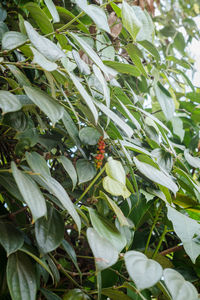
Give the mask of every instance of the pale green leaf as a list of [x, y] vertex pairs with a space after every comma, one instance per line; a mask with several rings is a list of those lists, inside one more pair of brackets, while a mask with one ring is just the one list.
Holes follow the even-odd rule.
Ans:
[[27, 38], [27, 36], [19, 32], [13, 31], [8, 31], [3, 35], [2, 42], [2, 49], [5, 50], [11, 50], [16, 48], [22, 45], [26, 42]]
[[188, 149], [187, 148], [184, 152], [184, 154], [185, 158], [190, 165], [195, 168], [200, 168], [200, 158], [196, 157], [194, 157], [191, 155], [190, 154]]
[[33, 61], [33, 63], [35, 63], [42, 67], [45, 70], [50, 72], [56, 70], [58, 66], [55, 62], [52, 62], [50, 61], [38, 51], [35, 48], [31, 47], [30, 48], [32, 51], [34, 56]]
[[142, 24], [132, 8], [126, 1], [123, 1], [122, 8], [122, 22], [125, 27], [131, 35], [133, 39], [133, 41], [135, 41], [138, 34], [142, 27]]
[[1, 90], [0, 93], [0, 107], [2, 110], [3, 114], [10, 112], [12, 112], [20, 110], [22, 107], [21, 103], [20, 102], [17, 97], [8, 91]]
[[56, 23], [60, 21], [60, 18], [58, 13], [56, 9], [56, 7], [53, 2], [52, 0], [44, 0], [45, 3], [48, 9], [52, 16], [54, 24], [55, 23]]
[[139, 290], [141, 290], [152, 287], [153, 286], [160, 280], [163, 272], [161, 265], [157, 262], [155, 260], [149, 259], [142, 253], [137, 251], [127, 251], [124, 256], [126, 268], [131, 278], [134, 282]]
[[124, 196], [122, 197], [126, 198], [130, 197], [131, 194], [125, 185], [118, 181], [111, 178], [112, 177], [107, 176], [103, 178], [103, 188], [112, 195], [115, 196]]
[[175, 110], [175, 105], [173, 100], [168, 91], [159, 83], [159, 86], [157, 83], [155, 86], [155, 93], [158, 101], [165, 116], [167, 120], [169, 120], [173, 118]]

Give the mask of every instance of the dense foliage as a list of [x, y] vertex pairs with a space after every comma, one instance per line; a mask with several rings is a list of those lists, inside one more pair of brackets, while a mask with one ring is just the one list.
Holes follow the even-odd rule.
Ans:
[[45, 299], [49, 300], [70, 299], [122, 299], [197, 300], [200, 287], [200, 186], [199, 182], [200, 154], [199, 128], [200, 112], [200, 89], [194, 86], [189, 75], [193, 72], [193, 60], [187, 50], [193, 39], [199, 39], [199, 33], [193, 18], [200, 13], [199, 0], [137, 1], [36, 0], [32, 2], [25, 0], [2, 0], [0, 6], [0, 110], [0, 299], [24, 300]]

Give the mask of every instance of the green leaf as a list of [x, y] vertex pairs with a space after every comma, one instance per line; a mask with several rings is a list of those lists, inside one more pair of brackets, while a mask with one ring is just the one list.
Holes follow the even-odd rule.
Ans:
[[141, 162], [136, 158], [134, 158], [134, 161], [136, 166], [141, 173], [148, 178], [153, 181], [168, 188], [170, 190], [171, 190], [175, 195], [178, 190], [178, 188], [176, 184], [173, 181], [170, 176], [167, 176], [166, 173], [165, 173], [146, 163]]
[[128, 137], [131, 137], [133, 134], [133, 129], [128, 125], [116, 114], [106, 106], [102, 103], [97, 101], [95, 101], [96, 106], [106, 115], [124, 131]]
[[0, 221], [1, 234], [0, 235], [0, 244], [3, 246], [7, 253], [7, 256], [21, 248], [24, 242], [24, 239], [21, 231], [19, 231], [16, 227], [12, 225], [12, 223]]
[[108, 161], [105, 166], [106, 168], [106, 174], [113, 179], [125, 185], [126, 181], [126, 176], [125, 171], [120, 161], [114, 160], [111, 156], [110, 158], [109, 156]]
[[103, 63], [102, 61], [96, 53], [86, 41], [74, 33], [70, 32], [69, 34], [78, 44], [87, 54], [96, 65], [97, 65], [107, 76], [109, 72], [110, 73], [108, 69]]
[[85, 182], [87, 182], [91, 180], [96, 174], [96, 170], [93, 164], [87, 160], [85, 159], [78, 159], [76, 163], [76, 168], [78, 176], [79, 181], [79, 185]]
[[155, 86], [155, 93], [158, 101], [165, 116], [167, 120], [169, 120], [173, 118], [175, 110], [175, 106], [174, 102], [169, 93], [160, 83], [156, 85]]
[[9, 31], [8, 27], [7, 26], [4, 22], [0, 21], [0, 42], [2, 42], [3, 35], [8, 31]]
[[40, 219], [36, 221], [35, 226], [35, 232], [36, 240], [38, 244], [39, 248], [43, 254], [45, 254], [54, 250], [60, 245], [63, 239], [64, 235], [64, 221], [62, 216], [61, 215], [52, 205], [48, 204], [47, 207], [47, 217], [40, 218]]
[[186, 97], [192, 101], [193, 102], [195, 102], [200, 103], [200, 93], [198, 92], [188, 92], [190, 93], [186, 93]]
[[136, 5], [132, 6], [131, 7], [138, 19], [142, 25], [142, 26], [136, 38], [137, 41], [142, 41], [146, 40], [152, 43], [154, 39], [154, 33], [155, 35], [154, 28], [154, 24], [149, 14], [146, 10], [144, 10], [139, 6], [134, 6]]
[[85, 145], [90, 145], [92, 146], [97, 145], [98, 142], [101, 135], [98, 130], [92, 127], [83, 127], [79, 132], [79, 137], [82, 143], [87, 144]]
[[103, 9], [95, 5], [89, 5], [87, 4], [87, 0], [77, 0], [75, 1], [78, 6], [92, 19], [99, 29], [101, 29], [110, 33], [110, 29], [108, 23], [106, 15]]
[[122, 63], [114, 61], [110, 61], [104, 60], [104, 64], [114, 69], [119, 72], [124, 74], [128, 74], [136, 77], [140, 76], [141, 73], [139, 69], [136, 67], [127, 63]]
[[147, 76], [147, 74], [145, 69], [143, 65], [139, 56], [138, 55], [138, 47], [137, 49], [136, 45], [132, 44], [128, 44], [126, 48], [125, 48], [127, 51], [131, 59], [134, 64], [138, 69], [139, 71], [140, 69], [141, 74], [143, 74], [146, 78]]
[[180, 32], [178, 32], [175, 37], [173, 45], [180, 53], [184, 55], [184, 49], [185, 51], [186, 44], [183, 34]]
[[183, 141], [185, 134], [185, 130], [183, 128], [183, 123], [181, 119], [182, 118], [174, 117], [169, 121], [171, 121], [173, 129], [174, 134], [178, 136], [180, 138], [181, 142]]
[[91, 249], [95, 258], [95, 262], [97, 270], [97, 271], [101, 271], [111, 266], [117, 262], [118, 258], [118, 252], [109, 241], [98, 234], [97, 231], [90, 227], [90, 228], [87, 229], [87, 238]]
[[163, 272], [162, 268], [159, 263], [158, 264], [155, 260], [149, 259], [142, 253], [137, 251], [127, 251], [124, 256], [126, 268], [131, 278], [134, 282], [139, 290], [141, 290], [152, 287], [153, 286], [160, 280]]
[[125, 141], [121, 141], [121, 143], [124, 147], [129, 149], [135, 152], [136, 152], [140, 153], [145, 154], [151, 157], [152, 155], [151, 153], [143, 148], [136, 145], [130, 142]]
[[133, 299], [128, 296], [129, 295], [124, 294], [124, 292], [117, 290], [113, 288], [105, 288], [103, 289], [102, 290], [102, 294], [108, 297], [110, 298], [108, 299], [117, 300], [130, 300]]
[[[70, 72], [68, 72], [68, 73], [70, 77], [77, 89], [80, 93], [80, 94], [84, 100], [86, 104], [90, 110], [94, 118], [96, 125], [98, 121], [98, 112], [94, 104], [94, 102], [90, 95], [87, 92], [83, 86], [79, 81], [75, 75]], [[65, 62], [66, 61], [62, 60], [63, 65], [65, 66]]]
[[189, 153], [189, 151], [187, 148], [184, 152], [184, 155], [186, 160], [192, 167], [196, 168], [200, 168], [200, 158], [191, 156]]
[[21, 193], [33, 216], [33, 220], [35, 221], [40, 218], [46, 215], [47, 212], [45, 199], [44, 198], [39, 188], [29, 175], [25, 174], [21, 171], [17, 169], [16, 164], [12, 161], [11, 166], [11, 167], [14, 178]]
[[77, 183], [77, 175], [76, 170], [70, 159], [69, 159], [64, 156], [60, 156], [59, 158], [58, 156], [58, 161], [62, 164], [66, 172], [67, 172], [71, 179], [73, 184], [73, 189], [74, 189]]
[[143, 48], [145, 48], [150, 54], [154, 56], [154, 58], [158, 61], [160, 61], [160, 55], [156, 47], [151, 42], [147, 40], [142, 40], [144, 41], [138, 41], [139, 44], [143, 46]]
[[[41, 173], [42, 176], [38, 176], [41, 182], [42, 183], [43, 183], [45, 188], [50, 190], [49, 191], [56, 197], [57, 197], [66, 210], [67, 210], [74, 220], [77, 225], [79, 232], [81, 227], [81, 223], [80, 218], [75, 208], [75, 207], [67, 193], [61, 184], [49, 175], [49, 170], [46, 165], [44, 158], [37, 154], [38, 155], [30, 153], [28, 154], [30, 155], [26, 154], [26, 159], [28, 163], [32, 169], [35, 173]], [[41, 172], [39, 170], [42, 165]]]
[[44, 12], [37, 4], [33, 2], [28, 2], [30, 3], [25, 4], [24, 8], [26, 8], [30, 13], [32, 17], [36, 22], [39, 27], [44, 34], [52, 33], [54, 30], [53, 26], [47, 16]]
[[38, 52], [35, 48], [31, 47], [30, 48], [33, 53], [34, 57], [32, 62], [37, 64], [43, 68], [45, 70], [50, 72], [56, 70], [58, 66], [56, 63], [52, 62], [45, 58], [45, 56], [43, 56], [39, 51]]
[[127, 220], [119, 206], [114, 202], [116, 201], [114, 201], [104, 193], [102, 192], [100, 192], [100, 197], [106, 201], [117, 217], [121, 226], [129, 226], [129, 224]]
[[126, 238], [123, 236], [121, 234], [112, 223], [108, 221], [108, 219], [101, 217], [103, 216], [98, 215], [94, 209], [90, 208], [88, 208], [90, 216], [91, 222], [94, 228], [101, 237], [107, 240], [112, 244], [114, 248], [118, 250], [119, 253], [125, 246], [126, 244]]
[[[168, 218], [173, 224], [174, 230], [182, 242], [183, 244], [184, 249], [191, 259], [194, 264], [197, 258], [200, 254], [200, 246], [197, 242], [196, 244], [194, 237], [195, 235], [199, 236], [200, 234], [200, 224], [195, 220], [194, 220], [187, 216], [182, 214], [175, 209], [169, 206], [168, 207], [168, 215], [167, 213]], [[187, 230], [183, 230], [184, 227]]]
[[11, 72], [14, 76], [18, 82], [20, 86], [25, 86], [23, 85], [30, 86], [31, 86], [31, 83], [30, 82], [23, 72], [18, 69], [20, 68], [18, 68], [14, 65], [6, 65], [7, 67]]
[[164, 276], [164, 281], [172, 296], [172, 299], [175, 300], [189, 300], [187, 299], [193, 300], [197, 300], [198, 298], [198, 293], [195, 287], [190, 282], [185, 280], [183, 276], [176, 271], [172, 269], [166, 268], [168, 269], [165, 269], [163, 274]]
[[26, 94], [42, 111], [49, 117], [53, 124], [53, 125], [59, 120], [63, 117], [64, 112], [64, 108], [57, 102], [56, 103], [55, 99], [50, 96], [46, 93], [36, 88], [25, 86], [24, 85], [24, 90]]
[[12, 50], [18, 47], [19, 47], [25, 43], [27, 39], [27, 36], [19, 32], [13, 31], [8, 31], [3, 35], [2, 42], [2, 49], [5, 50]]
[[60, 18], [55, 6], [52, 0], [44, 0], [45, 3], [48, 9], [52, 16], [54, 24], [55, 23], [56, 23], [60, 21]]
[[62, 245], [64, 249], [67, 253], [74, 264], [76, 268], [80, 275], [81, 277], [81, 272], [79, 267], [78, 264], [76, 254], [72, 246], [65, 240], [63, 240], [62, 243]]
[[78, 130], [71, 117], [67, 112], [65, 109], [62, 119], [63, 123], [69, 135], [76, 144], [78, 146], [80, 146], [79, 134]]
[[12, 300], [35, 300], [36, 298], [37, 285], [36, 284], [36, 275], [34, 269], [34, 267], [27, 256], [20, 252], [16, 252], [18, 253], [12, 254], [10, 255], [8, 259], [7, 268], [7, 282], [11, 296]]
[[125, 27], [131, 35], [133, 39], [133, 41], [135, 41], [138, 34], [142, 27], [142, 24], [132, 8], [126, 1], [123, 1], [122, 8], [122, 12], [121, 10], [122, 16], [122, 22]]
[[53, 62], [54, 62], [61, 59], [61, 58], [65, 56], [64, 52], [55, 44], [50, 40], [44, 37], [37, 33], [37, 32], [32, 26], [29, 22], [25, 21], [24, 23], [26, 30], [28, 36], [30, 40], [34, 47], [48, 59]]
[[16, 96], [11, 93], [10, 92], [1, 90], [0, 93], [0, 107], [2, 110], [3, 114], [10, 112], [12, 112], [20, 110], [22, 107], [21, 103], [20, 102]]
[[94, 64], [93, 67], [93, 71], [96, 77], [100, 82], [103, 88], [104, 96], [106, 103], [107, 107], [110, 107], [110, 91], [108, 87], [107, 83], [102, 73], [98, 67]]
[[79, 289], [71, 289], [73, 290], [69, 290], [66, 294], [65, 293], [62, 299], [65, 300], [90, 300], [91, 298], [81, 290]]
[[125, 185], [118, 181], [111, 178], [112, 177], [107, 176], [103, 178], [103, 188], [109, 193], [114, 196], [123, 196], [125, 199], [129, 197], [131, 194]]
[[49, 289], [40, 288], [41, 293], [44, 295], [47, 300], [62, 300], [61, 298], [54, 293], [48, 290]]

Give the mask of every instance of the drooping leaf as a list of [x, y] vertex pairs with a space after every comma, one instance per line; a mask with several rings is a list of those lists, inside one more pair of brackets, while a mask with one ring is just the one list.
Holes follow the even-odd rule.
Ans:
[[64, 156], [60, 156], [58, 159], [59, 162], [62, 163], [63, 166], [66, 172], [67, 172], [71, 179], [73, 184], [73, 189], [74, 189], [77, 183], [77, 175], [76, 170], [70, 159], [69, 159]]
[[7, 64], [7, 68], [9, 69], [16, 79], [20, 86], [25, 86], [23, 85], [30, 86], [31, 86], [31, 84], [29, 80], [23, 72], [18, 68], [14, 65], [9, 64], [8, 66]]
[[0, 93], [0, 107], [4, 113], [12, 112], [20, 110], [22, 107], [21, 103], [20, 102], [16, 96], [8, 91], [5, 91], [1, 90]]
[[95, 5], [89, 5], [87, 4], [87, 0], [76, 0], [76, 4], [92, 19], [99, 29], [101, 29], [106, 31], [109, 33], [110, 33], [110, 29], [108, 23], [106, 15], [103, 9]]
[[19, 32], [13, 31], [8, 31], [3, 35], [2, 42], [2, 49], [5, 50], [12, 50], [22, 45], [26, 42], [27, 38], [27, 36]]
[[50, 72], [56, 70], [58, 66], [56, 63], [50, 61], [38, 51], [35, 48], [31, 47], [29, 48], [32, 50], [34, 57], [33, 59], [33, 63], [35, 63], [42, 67], [45, 70]]
[[50, 118], [53, 124], [54, 124], [63, 117], [64, 112], [64, 108], [57, 102], [56, 103], [55, 99], [50, 96], [46, 93], [36, 88], [25, 86], [24, 87], [25, 92], [30, 99]]
[[124, 198], [128, 198], [131, 194], [125, 185], [118, 181], [108, 176], [107, 176], [103, 178], [103, 188], [109, 193], [114, 196], [123, 196]]
[[16, 252], [16, 253], [10, 255], [8, 259], [7, 268], [7, 281], [12, 300], [35, 300], [36, 298], [37, 285], [36, 284], [36, 275], [34, 269], [34, 267], [29, 259], [25, 254], [20, 252]]
[[107, 107], [110, 107], [110, 91], [108, 87], [107, 83], [102, 73], [99, 68], [95, 65], [93, 65], [93, 70], [95, 75], [100, 82], [103, 88], [104, 93], [104, 97], [106, 102]]
[[191, 155], [190, 154], [188, 149], [187, 148], [184, 152], [184, 154], [185, 158], [190, 165], [195, 168], [200, 168], [200, 158], [196, 157], [194, 157]]
[[21, 248], [24, 242], [24, 239], [21, 231], [18, 230], [12, 223], [6, 222], [0, 222], [1, 233], [0, 236], [0, 244], [3, 246], [7, 253], [7, 256]]
[[[53, 26], [47, 16], [41, 8], [36, 3], [32, 2], [28, 2], [24, 7], [29, 11], [32, 17], [36, 22], [39, 27], [44, 34], [52, 33], [54, 31]], [[24, 23], [25, 27], [27, 26]]]
[[126, 182], [126, 176], [125, 171], [120, 161], [116, 160], [114, 160], [111, 156], [110, 158], [109, 156], [108, 161], [105, 166], [106, 168], [106, 172], [108, 176], [117, 181], [123, 184], [127, 183]]
[[33, 220], [35, 221], [40, 218], [46, 215], [47, 211], [46, 207], [46, 203], [42, 193], [37, 185], [28, 174], [26, 174], [19, 170], [14, 162], [11, 162], [11, 167], [14, 178], [21, 193], [33, 216]]
[[133, 39], [133, 41], [135, 41], [138, 34], [142, 27], [142, 24], [132, 8], [126, 1], [123, 1], [122, 8], [122, 22], [125, 27], [131, 35]]
[[158, 83], [155, 87], [155, 91], [157, 99], [159, 102], [162, 110], [165, 115], [166, 119], [169, 120], [173, 118], [175, 110], [175, 106], [173, 100], [170, 95], [168, 91], [159, 83], [159, 86]]
[[56, 23], [60, 21], [60, 18], [55, 6], [52, 0], [44, 0], [45, 3], [48, 9], [52, 16], [54, 24], [55, 23]]
[[34, 47], [48, 59], [53, 62], [54, 62], [61, 59], [61, 58], [65, 56], [64, 52], [55, 44], [50, 40], [49, 39], [42, 36], [35, 30], [29, 22], [25, 21], [24, 23], [26, 30], [28, 36], [30, 40]]
[[81, 276], [82, 276], [81, 273], [81, 271], [78, 265], [76, 254], [72, 246], [65, 240], [63, 240], [62, 243], [62, 245], [64, 249], [67, 253], [74, 264], [76, 268], [80, 275]]
[[134, 158], [134, 163], [135, 161], [136, 166], [141, 173], [148, 178], [153, 181], [166, 187], [170, 190], [171, 190], [175, 195], [178, 190], [178, 188], [177, 186], [172, 179], [163, 172], [148, 164], [140, 161], [136, 158]]
[[164, 277], [164, 281], [172, 296], [172, 299], [175, 300], [189, 300], [187, 299], [193, 300], [197, 300], [198, 298], [198, 293], [196, 289], [193, 284], [188, 281], [186, 281], [182, 275], [175, 270], [167, 268], [168, 269], [165, 269], [163, 273]]
[[[200, 254], [200, 246], [194, 239], [195, 235], [199, 236], [200, 234], [200, 224], [195, 220], [194, 220], [187, 216], [182, 214], [175, 209], [169, 206], [168, 207], [168, 218], [173, 224], [174, 229], [176, 233], [182, 242], [185, 250], [191, 259], [194, 264], [197, 258]], [[184, 227], [187, 230], [183, 230]]]
[[139, 290], [141, 290], [154, 286], [161, 278], [163, 272], [162, 268], [159, 263], [158, 264], [155, 260], [149, 259], [142, 253], [137, 251], [130, 251], [126, 252], [124, 257], [127, 271]]
[[111, 222], [110, 222], [105, 218], [97, 214], [95, 210], [91, 208], [88, 208], [90, 216], [91, 221], [94, 228], [101, 237], [108, 240], [113, 246], [116, 249], [120, 252], [124, 247], [126, 244], [126, 238], [123, 236], [121, 234]]
[[152, 43], [154, 39], [154, 24], [151, 18], [149, 13], [145, 10], [144, 10], [139, 6], [134, 6], [136, 5], [130, 7], [132, 8], [132, 9], [142, 25], [140, 30], [136, 37], [137, 42], [138, 41], [142, 41], [146, 40]]
[[87, 238], [91, 249], [95, 258], [95, 262], [97, 270], [97, 271], [101, 271], [111, 266], [117, 262], [118, 258], [118, 252], [109, 241], [98, 234], [97, 231], [90, 227], [90, 228], [87, 229]]
[[76, 163], [76, 168], [78, 176], [79, 182], [79, 184], [90, 181], [95, 175], [96, 174], [96, 170], [93, 164], [87, 160], [85, 159], [79, 159]]
[[64, 235], [64, 221], [62, 216], [61, 215], [52, 205], [48, 204], [47, 209], [47, 216], [40, 219], [36, 221], [35, 226], [35, 234], [38, 245], [42, 253], [45, 254], [54, 250], [60, 245], [63, 239]]

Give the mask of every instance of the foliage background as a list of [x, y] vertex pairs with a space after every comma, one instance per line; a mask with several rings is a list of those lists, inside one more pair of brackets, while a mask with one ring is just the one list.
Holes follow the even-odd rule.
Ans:
[[[188, 47], [194, 38], [199, 40], [199, 32], [193, 19], [200, 11], [199, 0], [180, 0], [162, 1], [144, 0], [123, 2], [119, 1], [27, 1], [14, 0], [0, 2], [0, 40], [1, 44], [0, 59], [0, 213], [0, 299], [30, 300], [35, 299], [57, 300], [62, 299], [152, 299], [198, 299], [199, 283], [200, 190], [199, 179], [200, 158], [199, 125], [200, 90], [187, 75], [195, 63], [188, 52]], [[183, 36], [182, 27], [187, 32]]]

